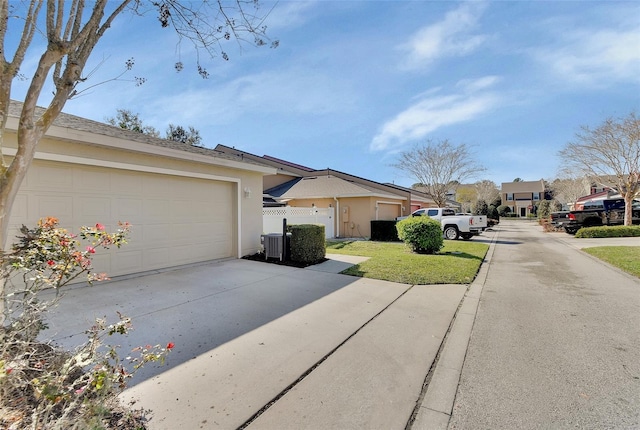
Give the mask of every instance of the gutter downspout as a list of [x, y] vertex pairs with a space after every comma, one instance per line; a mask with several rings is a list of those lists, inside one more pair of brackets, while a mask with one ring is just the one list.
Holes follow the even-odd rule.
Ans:
[[334, 201], [336, 202], [336, 213], [335, 220], [336, 224], [335, 228], [336, 232], [336, 237], [339, 238], [340, 236], [340, 227], [339, 229], [340, 223], [340, 212], [339, 201], [337, 197], [334, 197]]

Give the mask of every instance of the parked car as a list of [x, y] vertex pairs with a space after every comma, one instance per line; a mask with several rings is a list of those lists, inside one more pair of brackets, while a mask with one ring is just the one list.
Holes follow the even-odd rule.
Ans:
[[[625, 204], [623, 199], [611, 199], [607, 200], [602, 200], [602, 206], [576, 211], [570, 211], [567, 215], [567, 219], [563, 224], [565, 231], [570, 234], [574, 234], [582, 227], [588, 227], [608, 225], [622, 225], [624, 221]], [[632, 220], [633, 224], [640, 224], [640, 202], [634, 201], [632, 208]]]
[[[461, 238], [468, 241], [472, 236], [481, 234], [487, 227], [487, 220], [486, 216], [480, 215], [457, 215], [453, 209], [445, 208], [423, 208], [413, 212], [410, 216], [427, 216], [440, 222], [442, 227], [443, 232], [445, 239], [454, 240]], [[405, 216], [396, 218], [397, 221], [408, 218], [408, 216]]]
[[568, 222], [568, 217], [569, 211], [555, 211], [557, 212], [552, 212], [550, 215], [550, 221], [553, 226], [558, 228], [562, 227], [564, 223]]

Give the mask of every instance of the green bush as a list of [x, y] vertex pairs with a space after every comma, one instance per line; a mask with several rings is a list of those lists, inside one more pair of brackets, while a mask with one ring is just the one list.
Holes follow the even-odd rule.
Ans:
[[491, 205], [490, 205], [488, 209], [487, 218], [497, 220], [501, 217], [500, 216], [498, 209], [495, 206]]
[[396, 226], [399, 238], [407, 244], [413, 252], [428, 254], [433, 254], [439, 251], [444, 245], [444, 241], [440, 222], [427, 217], [410, 217], [398, 222]]
[[550, 215], [551, 211], [551, 202], [548, 200], [543, 200], [539, 202], [538, 201], [537, 210], [537, 217], [540, 219], [544, 219], [548, 217]]
[[486, 202], [485, 200], [480, 199], [476, 202], [475, 206], [474, 211], [473, 210], [474, 215], [488, 215], [489, 210], [489, 206]]
[[398, 241], [400, 240], [397, 235], [396, 222], [395, 220], [390, 221], [388, 220], [371, 220], [371, 241], [383, 241], [387, 242]]
[[619, 237], [640, 237], [640, 226], [598, 226], [596, 227], [584, 227], [578, 230], [574, 237], [578, 238], [596, 238]]
[[511, 211], [510, 207], [505, 205], [501, 205], [497, 207], [497, 210], [499, 214], [499, 216], [504, 217], [509, 215]]
[[324, 260], [326, 254], [325, 243], [325, 230], [324, 225], [308, 224], [301, 224], [297, 225], [288, 225], [288, 230], [291, 234], [291, 239], [290, 243], [291, 253], [290, 260], [296, 262], [313, 264]]

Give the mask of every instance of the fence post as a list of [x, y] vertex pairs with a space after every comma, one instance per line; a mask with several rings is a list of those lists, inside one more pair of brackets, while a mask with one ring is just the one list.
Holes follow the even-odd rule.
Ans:
[[281, 261], [286, 261], [287, 257], [286, 252], [287, 254], [286, 242], [287, 244], [287, 219], [283, 217], [283, 237]]

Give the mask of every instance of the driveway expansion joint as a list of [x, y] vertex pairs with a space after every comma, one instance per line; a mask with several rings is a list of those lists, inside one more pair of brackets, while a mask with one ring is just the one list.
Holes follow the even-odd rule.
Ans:
[[300, 383], [324, 362], [368, 325], [379, 317], [383, 313], [410, 291], [415, 285], [408, 285], [408, 287], [397, 297], [377, 313], [358, 328], [351, 334], [334, 348], [321, 358], [301, 375], [293, 382], [274, 397], [274, 398], [261, 408], [245, 422], [236, 429], [241, 430], [246, 428], [263, 414], [283, 397]]

